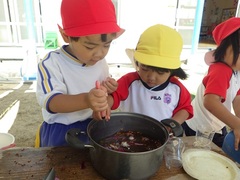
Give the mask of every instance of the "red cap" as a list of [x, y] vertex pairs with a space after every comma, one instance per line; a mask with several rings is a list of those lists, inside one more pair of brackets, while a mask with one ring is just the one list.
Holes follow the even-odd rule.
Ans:
[[111, 0], [62, 0], [61, 7], [61, 13], [63, 29], [65, 33], [69, 36], [76, 37], [97, 34], [120, 33], [119, 35], [125, 31], [120, 28], [117, 24], [115, 9], [113, 4]]
[[240, 18], [236, 17], [232, 17], [216, 26], [212, 33], [213, 35], [213, 37], [217, 45], [220, 45], [223, 39], [224, 39], [240, 28]]

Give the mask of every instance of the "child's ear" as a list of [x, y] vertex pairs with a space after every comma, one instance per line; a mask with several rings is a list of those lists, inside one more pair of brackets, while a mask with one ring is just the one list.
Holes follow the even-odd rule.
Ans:
[[213, 63], [214, 61], [215, 63], [214, 54], [214, 50], [210, 50], [212, 51], [207, 51], [209, 52], [205, 53], [204, 60], [207, 65], [209, 65]]
[[58, 25], [59, 31], [61, 33], [62, 39], [63, 37], [64, 42], [69, 43], [70, 41], [70, 37], [67, 35], [66, 34], [62, 28]]
[[138, 72], [139, 70], [139, 62], [138, 61], [134, 59], [135, 63], [135, 68]]

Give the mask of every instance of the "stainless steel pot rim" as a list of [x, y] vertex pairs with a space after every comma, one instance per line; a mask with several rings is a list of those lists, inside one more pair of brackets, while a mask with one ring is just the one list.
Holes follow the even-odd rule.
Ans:
[[[87, 131], [88, 136], [91, 141], [93, 148], [96, 144], [99, 147], [103, 148], [105, 150], [109, 151], [113, 153], [119, 154], [134, 155], [142, 155], [152, 153], [157, 151], [162, 148], [164, 148], [169, 139], [169, 133], [166, 133], [167, 136], [166, 139], [162, 145], [157, 148], [156, 148], [152, 150], [141, 152], [123, 152], [110, 149], [107, 148], [101, 145], [93, 139], [91, 135], [90, 136], [89, 128], [95, 124], [96, 123], [98, 123], [98, 121], [94, 121], [94, 120], [90, 122], [87, 129], [88, 129], [88, 133]], [[114, 112], [110, 114], [112, 115], [110, 116], [133, 116], [141, 118], [146, 118], [146, 120], [151, 121], [153, 123], [157, 124], [163, 128], [164, 130], [164, 131], [168, 132], [164, 125], [160, 122], [153, 118], [142, 114], [129, 112]], [[110, 120], [111, 122], [111, 119]]]

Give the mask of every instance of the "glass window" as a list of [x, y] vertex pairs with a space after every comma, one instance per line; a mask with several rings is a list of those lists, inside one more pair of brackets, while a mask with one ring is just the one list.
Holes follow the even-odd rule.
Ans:
[[191, 29], [179, 29], [178, 31], [181, 35], [183, 37], [183, 41], [184, 47], [186, 47], [191, 46], [192, 42], [193, 28]]
[[28, 39], [28, 33], [27, 26], [20, 26], [20, 30], [21, 38], [20, 36], [21, 40]]
[[8, 12], [5, 12], [6, 7], [5, 9], [5, 7], [6, 1], [0, 0], [0, 22], [2, 22], [6, 21], [6, 13]]
[[5, 43], [11, 43], [11, 35], [9, 33], [9, 29], [11, 28], [9, 28], [5, 25], [0, 25], [0, 42]]
[[22, 0], [17, 0], [16, 2], [15, 0], [16, 9], [17, 7], [16, 13], [17, 11], [16, 16], [17, 14], [16, 20], [17, 18], [19, 22], [26, 22], [26, 15], [24, 7], [24, 1]]
[[21, 45], [22, 40], [25, 40], [31, 38], [35, 38], [37, 44], [43, 46], [42, 33], [43, 29], [42, 25], [41, 16], [40, 0], [0, 0], [0, 45]]

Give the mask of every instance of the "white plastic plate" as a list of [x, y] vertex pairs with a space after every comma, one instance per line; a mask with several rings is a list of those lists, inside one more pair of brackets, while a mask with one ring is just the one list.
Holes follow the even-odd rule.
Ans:
[[240, 178], [239, 174], [239, 170], [237, 166], [233, 161], [228, 158], [213, 151], [202, 149], [188, 149], [182, 153], [182, 161], [183, 167], [187, 174], [188, 174], [194, 178], [201, 180], [239, 180]]
[[15, 138], [12, 134], [8, 133], [0, 133], [0, 149], [10, 145], [14, 143], [15, 142]]

